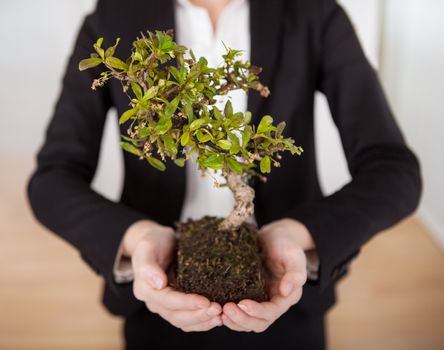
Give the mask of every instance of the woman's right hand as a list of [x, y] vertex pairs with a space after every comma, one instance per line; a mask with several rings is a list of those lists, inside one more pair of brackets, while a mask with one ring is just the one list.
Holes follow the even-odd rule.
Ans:
[[131, 258], [134, 275], [133, 292], [136, 298], [144, 302], [150, 311], [157, 314], [174, 326], [186, 332], [197, 331], [206, 331], [222, 324], [221, 316], [222, 308], [219, 304], [210, 301], [205, 297], [197, 294], [183, 293], [175, 290], [169, 286], [166, 271], [175, 253], [176, 240], [174, 230], [170, 227], [163, 226], [151, 221], [140, 221], [129, 228], [123, 239], [123, 254]]

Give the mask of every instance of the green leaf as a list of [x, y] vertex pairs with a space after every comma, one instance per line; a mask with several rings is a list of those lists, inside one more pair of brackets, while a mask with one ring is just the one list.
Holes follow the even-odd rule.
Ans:
[[210, 168], [214, 170], [219, 170], [223, 168], [224, 159], [222, 155], [214, 154], [213, 154], [206, 158], [202, 161], [202, 165], [206, 167], [206, 168]]
[[271, 169], [271, 162], [269, 156], [265, 156], [261, 159], [260, 164], [260, 169], [262, 173], [270, 173]]
[[190, 136], [189, 132], [184, 132], [181, 137], [180, 141], [182, 146], [186, 146], [188, 144], [190, 137]]
[[208, 60], [204, 57], [200, 57], [198, 62], [200, 62], [198, 63], [202, 66], [207, 66], [208, 64]]
[[122, 115], [119, 120], [119, 124], [123, 124], [124, 123], [137, 113], [137, 108], [132, 108], [132, 109], [125, 111]]
[[166, 170], [166, 165], [160, 160], [156, 158], [152, 157], [147, 157], [147, 161], [148, 161], [150, 165], [157, 169], [157, 170], [164, 171]]
[[[212, 136], [208, 133], [204, 133], [199, 130], [196, 135], [199, 142], [204, 143], [205, 143], [212, 139]], [[204, 130], [203, 128], [202, 130]]]
[[238, 137], [234, 133], [230, 132], [229, 134], [228, 132], [228, 136], [231, 142], [236, 145], [240, 145], [240, 142]]
[[178, 158], [174, 160], [174, 162], [177, 166], [182, 167], [184, 167], [186, 159], [184, 158]]
[[242, 132], [242, 147], [246, 147], [251, 138], [252, 132], [253, 134], [252, 129], [250, 125], [247, 125]]
[[119, 59], [115, 57], [108, 57], [105, 59], [105, 63], [111, 67], [117, 69], [126, 71], [128, 70], [128, 66], [126, 63]]
[[169, 103], [168, 103], [164, 111], [164, 116], [167, 118], [171, 118], [174, 113], [177, 109], [179, 102], [180, 101], [179, 96], [177, 96]]
[[200, 118], [202, 119], [197, 119], [192, 122], [190, 126], [190, 130], [193, 131], [199, 128], [205, 123], [205, 119], [204, 119]]
[[196, 62], [196, 58], [194, 53], [190, 48], [189, 52], [190, 56], [191, 56], [192, 60]]
[[182, 80], [181, 79], [180, 73], [178, 69], [174, 66], [169, 67], [169, 69], [170, 72], [173, 76], [175, 80], [179, 83], [181, 83]]
[[240, 174], [244, 173], [243, 172], [242, 164], [240, 163], [235, 159], [231, 157], [227, 157], [227, 162], [229, 169], [235, 173]]
[[131, 88], [135, 95], [138, 100], [142, 100], [143, 96], [143, 91], [140, 85], [136, 83], [132, 82], [134, 83], [131, 83]]
[[180, 54], [176, 55], [176, 58], [179, 65], [182, 66], [184, 65], [184, 59], [183, 54]]
[[139, 61], [139, 62], [143, 61], [143, 56], [139, 53], [141, 52], [136, 51], [134, 54], [134, 61]]
[[146, 92], [143, 97], [143, 101], [144, 100], [146, 101], [151, 99], [157, 95], [159, 88], [158, 86], [151, 86]]
[[239, 138], [234, 134], [233, 133], [229, 133], [228, 135], [230, 140], [232, 143], [232, 145], [230, 149], [230, 154], [238, 154], [241, 149]]
[[225, 117], [228, 118], [233, 115], [233, 109], [232, 104], [230, 100], [228, 100], [225, 105], [224, 112]]
[[180, 68], [180, 81], [184, 81], [186, 77], [187, 73], [187, 69], [182, 65]]
[[231, 148], [230, 149], [230, 154], [234, 154], [232, 155], [238, 154], [241, 150], [241, 149], [240, 145], [233, 144]]
[[165, 146], [170, 155], [176, 155], [178, 151], [175, 142], [172, 137], [168, 135], [164, 135], [162, 138]]
[[120, 144], [121, 148], [128, 152], [133, 154], [139, 156], [141, 155], [141, 151], [132, 144], [127, 142], [120, 142]]
[[80, 61], [79, 66], [79, 70], [82, 71], [86, 70], [87, 69], [93, 68], [101, 64], [102, 63], [102, 59], [100, 58], [90, 58]]
[[102, 48], [101, 47], [103, 43], [104, 38], [102, 37], [100, 37], [95, 44], [98, 48]]
[[140, 138], [144, 138], [148, 136], [149, 134], [149, 128], [147, 127], [142, 127], [138, 129], [138, 135]]
[[123, 135], [121, 135], [121, 138], [126, 141], [133, 142], [133, 139], [127, 136]]
[[251, 112], [247, 111], [244, 115], [243, 124], [246, 125], [250, 124], [252, 117], [252, 116]]
[[265, 116], [263, 116], [261, 120], [257, 129], [257, 133], [264, 133], [270, 130], [271, 130], [270, 127], [273, 121], [273, 119], [271, 116], [267, 115]]
[[120, 38], [117, 38], [115, 45], [108, 48], [105, 53], [105, 57], [109, 57], [113, 56], [118, 45], [120, 41]]
[[173, 48], [174, 48], [175, 44], [174, 43], [169, 36], [163, 32], [159, 31], [156, 31], [156, 35], [158, 39], [159, 43], [159, 49], [164, 50], [169, 50]]
[[285, 122], [282, 122], [278, 124], [276, 128], [276, 132], [275, 137], [278, 138], [282, 135], [284, 128], [285, 130], [286, 124]]
[[217, 120], [223, 120], [223, 116], [220, 110], [219, 110], [215, 105], [212, 110], [214, 115]]
[[226, 140], [219, 140], [217, 143], [218, 146], [225, 150], [230, 150], [230, 149], [232, 145], [232, 143], [230, 141]]
[[189, 122], [192, 122], [194, 118], [194, 115], [192, 106], [191, 102], [188, 102], [185, 106], [185, 112]]
[[168, 130], [170, 130], [172, 126], [172, 122], [170, 118], [165, 118], [165, 117], [160, 119], [155, 128], [156, 131], [161, 135], [165, 134]]
[[102, 59], [105, 59], [105, 51], [100, 47], [96, 45], [98, 44], [95, 44], [93, 45], [96, 51]]
[[209, 118], [209, 112], [207, 106], [204, 104], [203, 104], [199, 106], [203, 109], [201, 109], [201, 118]]

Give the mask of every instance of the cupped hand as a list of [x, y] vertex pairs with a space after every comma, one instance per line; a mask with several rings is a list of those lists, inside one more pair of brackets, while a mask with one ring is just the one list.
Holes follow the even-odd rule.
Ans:
[[142, 235], [140, 230], [134, 230], [133, 236], [128, 232], [129, 237], [124, 238], [124, 252], [131, 257], [134, 274], [133, 291], [136, 298], [144, 302], [150, 311], [157, 314], [174, 326], [186, 332], [197, 331], [206, 331], [222, 324], [221, 316], [222, 308], [219, 304], [210, 301], [203, 296], [197, 294], [183, 293], [175, 290], [168, 285], [167, 269], [171, 262], [175, 251], [176, 239], [172, 228], [159, 225], [155, 223], [149, 223], [145, 228]]
[[254, 332], [263, 332], [293, 305], [299, 301], [302, 295], [302, 289], [307, 279], [305, 250], [314, 249], [314, 244], [310, 234], [303, 224], [293, 219], [282, 219], [273, 222], [261, 228], [259, 232], [259, 239], [263, 247], [266, 258], [266, 283], [270, 298], [269, 301], [260, 303], [249, 299], [242, 300], [238, 304], [228, 303], [224, 305], [222, 318], [224, 325], [235, 331]]

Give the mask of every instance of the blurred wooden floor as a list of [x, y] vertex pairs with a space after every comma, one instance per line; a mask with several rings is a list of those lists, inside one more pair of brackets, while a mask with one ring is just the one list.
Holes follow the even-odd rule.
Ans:
[[[29, 162], [19, 165], [16, 161], [0, 160], [2, 171], [0, 185], [0, 350], [31, 349], [35, 350], [94, 349], [122, 349], [121, 322], [117, 319], [109, 316], [99, 302], [101, 280], [87, 268], [73, 249], [35, 223], [26, 204], [23, 185], [30, 169]], [[444, 349], [444, 255], [415, 218], [411, 218], [392, 229], [378, 236], [368, 244], [352, 267], [352, 273], [339, 285], [339, 304], [328, 314], [328, 330], [329, 348], [333, 350], [402, 350], [433, 350]]]

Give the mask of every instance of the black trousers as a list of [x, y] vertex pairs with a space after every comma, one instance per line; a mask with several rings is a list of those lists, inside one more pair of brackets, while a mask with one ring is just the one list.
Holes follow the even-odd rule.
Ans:
[[184, 332], [174, 327], [157, 315], [150, 313], [146, 308], [125, 319], [124, 332], [127, 350], [153, 349], [158, 350], [164, 349], [199, 350], [239, 349], [246, 350], [278, 350], [282, 349], [313, 350], [325, 350], [325, 328], [324, 315], [307, 315], [296, 308], [292, 308], [262, 333], [246, 332], [238, 332], [232, 331], [224, 326], [217, 327], [207, 332]]

